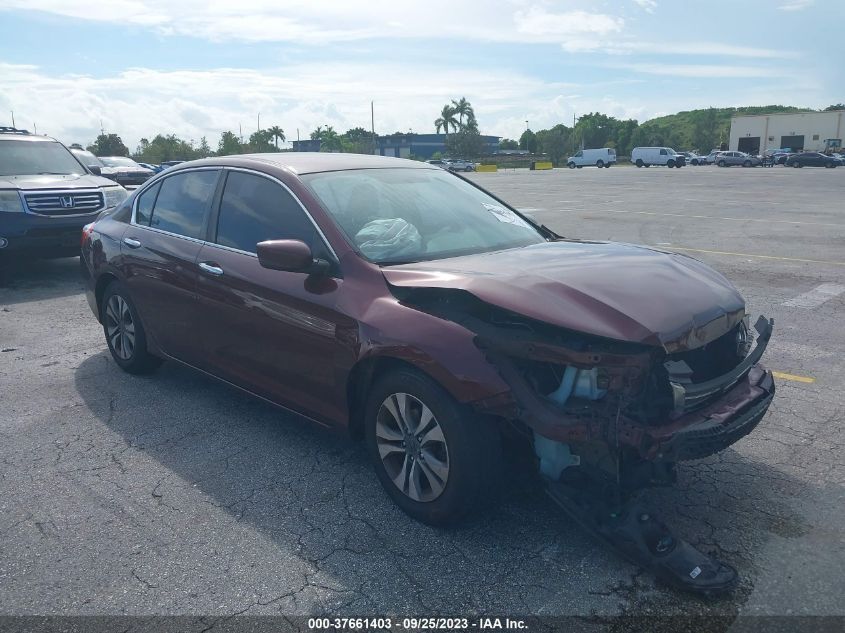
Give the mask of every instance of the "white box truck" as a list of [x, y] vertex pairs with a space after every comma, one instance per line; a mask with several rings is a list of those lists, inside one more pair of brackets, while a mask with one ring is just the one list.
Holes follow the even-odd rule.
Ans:
[[567, 164], [570, 169], [579, 168], [586, 166], [592, 166], [608, 168], [617, 161], [615, 149], [611, 148], [599, 148], [597, 149], [586, 149], [580, 150], [567, 159]]

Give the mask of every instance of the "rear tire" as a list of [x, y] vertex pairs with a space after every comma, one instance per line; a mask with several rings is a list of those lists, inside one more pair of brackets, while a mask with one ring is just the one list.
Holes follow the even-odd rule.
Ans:
[[721, 160], [716, 164], [720, 167], [724, 168], [726, 165], [725, 161], [723, 160]]
[[643, 167], [643, 163], [642, 159], [637, 159], [635, 165], [639, 168]]
[[127, 289], [122, 283], [115, 281], [108, 285], [103, 295], [100, 309], [103, 329], [108, 347], [113, 359], [120, 368], [131, 374], [147, 374], [156, 370], [161, 364], [163, 360], [148, 352], [146, 334], [136, 309]]
[[676, 166], [675, 160], [671, 159], [667, 161], [667, 166], [668, 168], [672, 168]]
[[607, 163], [603, 166], [606, 168], [610, 168], [613, 164], [614, 163]]
[[743, 167], [750, 168], [752, 165], [751, 161], [747, 160], [743, 163]]
[[497, 428], [491, 420], [480, 418], [468, 408], [458, 403], [439, 385], [427, 376], [411, 369], [401, 369], [384, 375], [377, 380], [370, 391], [365, 411], [365, 434], [367, 447], [377, 475], [388, 496], [407, 514], [418, 521], [432, 525], [442, 525], [454, 522], [489, 502], [500, 487], [497, 481], [501, 460], [501, 439]]
[[596, 167], [598, 168], [602, 168], [604, 166], [604, 162], [602, 160], [598, 160], [596, 163]]

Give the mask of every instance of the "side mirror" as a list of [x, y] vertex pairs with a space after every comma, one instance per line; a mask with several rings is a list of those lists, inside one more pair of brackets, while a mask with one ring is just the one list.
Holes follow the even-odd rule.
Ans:
[[309, 246], [300, 240], [269, 240], [257, 243], [256, 250], [259, 262], [262, 267], [273, 270], [292, 272], [303, 272], [311, 274], [322, 274], [328, 272], [330, 265], [324, 260], [315, 260]]
[[102, 172], [101, 167], [98, 165], [87, 165], [88, 169], [95, 175], [101, 176]]

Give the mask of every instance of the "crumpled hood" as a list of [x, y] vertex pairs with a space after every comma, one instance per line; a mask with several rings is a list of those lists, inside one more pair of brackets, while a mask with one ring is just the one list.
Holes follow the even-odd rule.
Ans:
[[17, 189], [26, 190], [94, 188], [106, 186], [114, 186], [114, 182], [98, 176], [87, 174], [68, 174], [66, 175], [31, 175], [9, 176], [0, 176], [0, 189]]
[[669, 353], [699, 347], [729, 331], [745, 314], [745, 302], [729, 280], [703, 263], [683, 255], [664, 252], [647, 247], [615, 243], [565, 240], [503, 251], [387, 267], [381, 269], [389, 284], [401, 287], [464, 289], [481, 300], [527, 317], [569, 329], [607, 338], [664, 347]]

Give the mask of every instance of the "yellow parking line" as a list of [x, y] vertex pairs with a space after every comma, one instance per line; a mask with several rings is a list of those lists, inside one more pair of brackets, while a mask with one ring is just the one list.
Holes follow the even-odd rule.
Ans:
[[665, 250], [671, 250], [712, 254], [774, 260], [824, 264], [840, 266], [845, 266], [845, 262], [831, 261], [789, 257], [765, 255], [742, 253], [681, 247], [673, 245], [665, 245], [659, 247]]
[[801, 376], [777, 371], [773, 371], [772, 373], [774, 377], [781, 379], [798, 382], [805, 383], [814, 383], [816, 379], [812, 377]]

